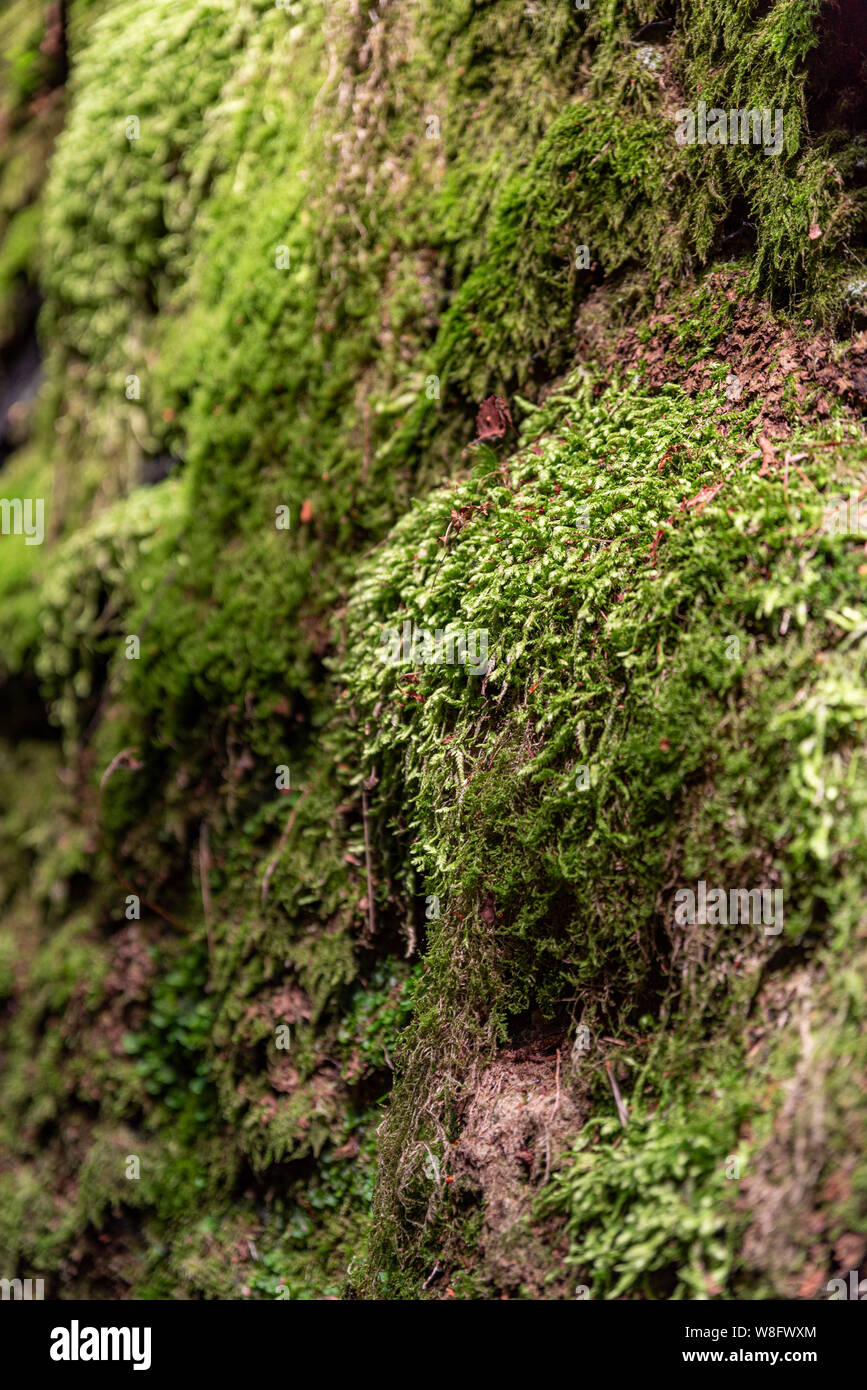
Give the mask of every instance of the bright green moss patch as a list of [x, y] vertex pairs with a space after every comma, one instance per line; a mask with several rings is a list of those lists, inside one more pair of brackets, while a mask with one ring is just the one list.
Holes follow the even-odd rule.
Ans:
[[[737, 1143], [737, 1115], [722, 1124], [706, 1111], [697, 1117], [681, 1112], [659, 1112], [651, 1119], [632, 1113], [626, 1138], [616, 1117], [603, 1119], [594, 1134], [579, 1138], [571, 1162], [555, 1178], [547, 1204], [552, 1211], [566, 1213], [568, 1232], [576, 1236], [569, 1259], [592, 1298], [617, 1298], [624, 1293], [701, 1299], [726, 1287], [739, 1226], [734, 1210], [736, 1187], [728, 1181], [722, 1157]], [[672, 1292], [657, 1277], [675, 1268], [677, 1281]]]
[[[728, 965], [709, 994], [690, 978], [669, 1026], [716, 1028], [746, 1007], [734, 960], [747, 955], [755, 971], [777, 936], [804, 941], [831, 912], [837, 931], [852, 939], [862, 930], [858, 897], [840, 875], [856, 873], [865, 790], [853, 752], [866, 708], [863, 685], [853, 682], [852, 647], [840, 630], [859, 630], [858, 544], [822, 532], [826, 501], [863, 467], [865, 444], [850, 425], [837, 449], [816, 438], [793, 445], [804, 463], [760, 468], [762, 456], [732, 416], [722, 437], [711, 394], [690, 401], [675, 386], [649, 397], [633, 386], [593, 399], [581, 375], [546, 410], [530, 416], [522, 447], [508, 462], [508, 485], [486, 449], [468, 478], [434, 494], [399, 525], [389, 547], [374, 553], [353, 595], [345, 680], [366, 739], [359, 744], [358, 763], [378, 776], [376, 805], [406, 846], [418, 876], [448, 907], [432, 924], [414, 1024], [401, 1044], [403, 1068], [385, 1139], [384, 1213], [389, 1222], [424, 1141], [455, 1140], [461, 1076], [532, 1008], [555, 1018], [570, 997], [604, 1030], [670, 1001], [666, 961], [674, 939], [672, 886], [698, 882], [781, 887], [785, 901], [785, 926], [714, 933], [703, 949]], [[383, 660], [382, 631], [404, 625], [433, 632], [487, 632], [487, 668], [474, 676], [465, 665]], [[691, 1051], [686, 1030], [681, 1038], [684, 1077]]]

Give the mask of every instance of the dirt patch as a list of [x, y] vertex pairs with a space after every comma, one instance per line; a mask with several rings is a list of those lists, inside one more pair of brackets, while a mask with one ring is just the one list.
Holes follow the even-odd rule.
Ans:
[[[790, 431], [785, 404], [794, 398], [800, 408], [822, 421], [830, 415], [832, 398], [840, 399], [855, 416], [867, 412], [867, 334], [861, 333], [844, 348], [826, 331], [797, 330], [774, 313], [767, 303], [755, 301], [747, 295], [744, 272], [730, 269], [712, 274], [696, 290], [696, 297], [710, 291], [713, 308], [729, 322], [729, 328], [712, 343], [712, 351], [701, 355], [697, 340], [691, 337], [686, 305], [668, 300], [668, 284], [661, 285], [645, 341], [630, 327], [603, 358], [610, 371], [617, 366], [641, 370], [647, 386], [657, 389], [674, 381], [692, 396], [711, 386], [721, 362], [729, 367], [722, 414], [755, 406], [754, 424], [770, 437], [788, 438]], [[596, 344], [601, 305], [588, 304], [575, 326], [580, 344]]]
[[580, 1129], [588, 1113], [585, 1100], [560, 1050], [535, 1054], [530, 1047], [502, 1053], [482, 1073], [467, 1112], [453, 1161], [456, 1176], [481, 1190], [484, 1207], [480, 1252], [491, 1284], [505, 1291], [539, 1292], [544, 1285], [546, 1297], [557, 1297], [552, 1286], [550, 1232], [543, 1238], [533, 1230], [530, 1218], [538, 1187], [547, 1179], [555, 1162], [570, 1138]]
[[750, 1029], [748, 1057], [755, 1068], [762, 1068], [764, 1054], [782, 1026], [797, 1029], [801, 1053], [791, 1076], [780, 1089], [770, 1086], [766, 1104], [774, 1116], [773, 1133], [752, 1161], [741, 1183], [740, 1206], [751, 1214], [741, 1253], [744, 1264], [770, 1282], [778, 1298], [815, 1298], [833, 1273], [834, 1260], [827, 1241], [827, 1196], [821, 1186], [828, 1160], [828, 1138], [824, 1084], [833, 1058], [813, 1032], [817, 978], [813, 969], [806, 967], [767, 981], [757, 998], [757, 1020]]

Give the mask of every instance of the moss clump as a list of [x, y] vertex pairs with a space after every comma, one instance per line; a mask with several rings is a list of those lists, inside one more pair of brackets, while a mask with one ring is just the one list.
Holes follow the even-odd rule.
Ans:
[[[691, 1080], [697, 1029], [742, 1027], [749, 996], [733, 962], [746, 952], [756, 980], [783, 925], [756, 941], [744, 927], [703, 940], [704, 981], [665, 982], [673, 939], [671, 886], [698, 881], [782, 888], [787, 942], [814, 940], [828, 911], [849, 941], [859, 939], [857, 828], [866, 796], [853, 751], [866, 705], [839, 625], [857, 624], [858, 550], [821, 529], [828, 495], [864, 464], [861, 430], [844, 424], [834, 449], [817, 437], [797, 441], [806, 467], [768, 466], [750, 443], [748, 422], [727, 417], [727, 438], [719, 434], [716, 392], [691, 400], [673, 386], [652, 395], [621, 385], [595, 399], [582, 371], [544, 409], [530, 414], [520, 449], [502, 470], [484, 447], [471, 473], [424, 500], [366, 565], [349, 606], [350, 644], [342, 678], [366, 736], [358, 741], [358, 763], [378, 776], [376, 807], [404, 843], [419, 880], [449, 907], [431, 929], [416, 1016], [400, 1047], [403, 1069], [385, 1135], [381, 1218], [393, 1240], [414, 1211], [409, 1168], [422, 1165], [423, 1145], [458, 1139], [461, 1096], [475, 1065], [533, 1009], [555, 1018], [571, 997], [599, 1032], [619, 1032], [648, 1007], [678, 1028], [682, 1074]], [[464, 664], [383, 661], [381, 631], [404, 624], [430, 631], [487, 632], [487, 661], [478, 676]]]
[[[617, 1117], [608, 1116], [579, 1138], [567, 1163], [554, 1179], [546, 1199], [547, 1210], [566, 1213], [566, 1228], [574, 1237], [568, 1263], [592, 1283], [583, 1287], [593, 1299], [619, 1298], [623, 1293], [702, 1299], [727, 1287], [740, 1229], [734, 1206], [736, 1189], [727, 1179], [735, 1172], [738, 1125], [737, 1111], [721, 1121], [704, 1099], [697, 1114], [667, 1110], [646, 1117], [632, 1112], [626, 1137]], [[738, 1096], [737, 1083], [732, 1081], [727, 1100]]]

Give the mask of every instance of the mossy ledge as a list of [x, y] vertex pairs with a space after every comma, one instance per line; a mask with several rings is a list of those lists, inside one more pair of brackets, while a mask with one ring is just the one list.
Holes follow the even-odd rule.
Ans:
[[[4, 88], [0, 144], [0, 334], [17, 352], [40, 307], [41, 388], [15, 399], [4, 438], [3, 495], [46, 499], [44, 545], [4, 536], [0, 560], [0, 1252], [4, 1271], [44, 1275], [55, 1298], [814, 1298], [863, 1256], [867, 928], [864, 910], [865, 559], [863, 537], [828, 528], [829, 509], [865, 486], [865, 144], [862, 99], [845, 72], [847, 7], [810, 0], [593, 0], [586, 11], [565, 0], [267, 3], [263, 0], [71, 0], [48, 34], [17, 0], [0, 21]], [[677, 144], [678, 113], [698, 105], [783, 112], [781, 148]], [[683, 921], [678, 894], [699, 884], [766, 893], [786, 906], [764, 927]], [[492, 394], [509, 402], [501, 440], [475, 438], [476, 410]]]

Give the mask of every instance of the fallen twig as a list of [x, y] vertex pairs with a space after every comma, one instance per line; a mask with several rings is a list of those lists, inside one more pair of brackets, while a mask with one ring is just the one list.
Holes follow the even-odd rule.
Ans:
[[117, 769], [123, 767], [133, 770], [138, 770], [144, 765], [137, 759], [137, 749], [129, 747], [120, 751], [110, 762], [101, 776], [99, 785], [101, 791]]
[[617, 1109], [618, 1117], [623, 1128], [626, 1129], [628, 1124], [628, 1113], [615, 1079], [613, 1075], [609, 1061], [606, 1059], [604, 1063], [605, 1069], [611, 1086]]
[[424, 1282], [422, 1286], [422, 1290], [426, 1290], [441, 1271], [441, 1267], [438, 1260], [436, 1260], [432, 1272]]

